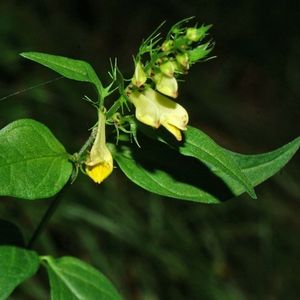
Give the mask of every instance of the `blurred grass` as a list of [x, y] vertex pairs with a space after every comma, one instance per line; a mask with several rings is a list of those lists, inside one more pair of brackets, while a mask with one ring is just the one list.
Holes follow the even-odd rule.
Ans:
[[[24, 51], [41, 51], [87, 60], [93, 64], [101, 77], [106, 80], [110, 57], [117, 57], [121, 69], [128, 77], [132, 72], [132, 57], [141, 41], [163, 20], [167, 20], [166, 28], [182, 18], [195, 14], [196, 21], [214, 25], [210, 35], [217, 41], [213, 54], [218, 58], [206, 63], [194, 66], [185, 82], [180, 85], [180, 100], [190, 113], [191, 125], [199, 127], [211, 135], [216, 141], [230, 149], [247, 153], [267, 151], [277, 147], [299, 135], [300, 50], [298, 2], [241, 1], [237, 3], [218, 1], [169, 1], [133, 2], [111, 1], [107, 2], [89, 1], [32, 1], [28, 3], [4, 0], [0, 2], [0, 97], [57, 77], [55, 73], [33, 63], [22, 60], [17, 54]], [[97, 186], [81, 175], [67, 193], [63, 203], [37, 246], [40, 254], [73, 255], [93, 264], [104, 272], [120, 289], [126, 299], [139, 300], [176, 299], [299, 299], [300, 256], [299, 251], [299, 154], [289, 165], [271, 180], [257, 188], [259, 199], [254, 201], [245, 196], [219, 206], [209, 206], [163, 198], [148, 193], [130, 183], [117, 168], [104, 184]], [[84, 141], [96, 117], [92, 108], [82, 100], [83, 95], [94, 96], [90, 86], [62, 79], [51, 84], [28, 91], [0, 102], [0, 127], [18, 118], [32, 117], [46, 124], [65, 145], [69, 152], [75, 152]], [[29, 202], [3, 197], [0, 206], [1, 218], [12, 219], [24, 229], [25, 237], [29, 237], [49, 204], [49, 200]], [[37, 277], [22, 285], [11, 298], [17, 300], [32, 300], [49, 299], [46, 275], [42, 270]]]

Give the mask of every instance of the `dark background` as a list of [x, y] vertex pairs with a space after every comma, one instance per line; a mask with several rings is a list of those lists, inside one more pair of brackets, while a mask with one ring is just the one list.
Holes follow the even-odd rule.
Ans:
[[[257, 153], [271, 150], [299, 136], [300, 102], [300, 5], [298, 1], [178, 1], [57, 1], [26, 1], [1, 0], [0, 8], [0, 98], [56, 77], [54, 72], [21, 58], [18, 53], [26, 51], [38, 51], [87, 60], [94, 66], [103, 82], [108, 82], [109, 58], [117, 57], [119, 66], [125, 76], [130, 77], [133, 71], [132, 57], [136, 52], [141, 41], [163, 21], [167, 21], [163, 31], [184, 17], [194, 16], [196, 22], [214, 25], [210, 33], [216, 44], [212, 54], [218, 57], [206, 63], [195, 65], [180, 88], [180, 100], [190, 113], [190, 124], [204, 130], [220, 144], [232, 150], [248, 153]], [[288, 166], [272, 179], [257, 188], [258, 200], [243, 196], [218, 206], [212, 206], [164, 198], [148, 193], [129, 182], [118, 169], [100, 186], [94, 184], [85, 176], [81, 176], [66, 193], [64, 201], [37, 245], [39, 253], [57, 256], [74, 255], [96, 266], [114, 282], [126, 299], [134, 300], [229, 299], [300, 299], [299, 208], [299, 154]], [[88, 136], [88, 129], [96, 122], [94, 110], [82, 99], [83, 95], [94, 96], [94, 92], [88, 85], [61, 79], [50, 84], [26, 91], [0, 102], [0, 127], [19, 118], [30, 117], [45, 123], [64, 144], [70, 153], [77, 151]], [[1, 218], [13, 220], [23, 228], [25, 237], [29, 238], [50, 200], [28, 202], [10, 198], [1, 198]], [[38, 276], [22, 285], [11, 298], [16, 300], [49, 299], [46, 274], [41, 270]]]

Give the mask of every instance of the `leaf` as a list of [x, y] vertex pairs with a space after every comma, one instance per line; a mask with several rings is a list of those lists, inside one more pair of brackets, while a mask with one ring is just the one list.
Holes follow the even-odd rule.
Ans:
[[70, 257], [64, 257], [59, 259], [55, 259], [49, 256], [41, 258], [45, 261], [50, 281], [51, 293], [51, 300], [74, 300], [78, 299], [91, 300], [97, 299], [106, 300], [121, 300], [122, 298], [109, 280], [100, 272], [91, 266], [76, 258]]
[[23, 57], [36, 62], [45, 66], [55, 71], [61, 75], [69, 79], [86, 82], [89, 82], [95, 85], [99, 93], [101, 93], [102, 85], [96, 73], [93, 68], [90, 64], [86, 62], [81, 60], [77, 60], [65, 57], [43, 53], [37, 52], [24, 52], [20, 54]]
[[[206, 167], [197, 159], [199, 148], [192, 144], [204, 143], [201, 147], [205, 147], [206, 140], [210, 144], [209, 137], [205, 137], [205, 134], [196, 128], [189, 127], [183, 144], [179, 145], [159, 130], [146, 129], [142, 127], [143, 132], [152, 138], [151, 140], [143, 137], [139, 137], [139, 141], [142, 146], [142, 150], [132, 145], [126, 146], [124, 145], [116, 149], [111, 148], [118, 165], [128, 178], [136, 184], [149, 191], [155, 193], [168, 197], [205, 203], [220, 203], [221, 201], [228, 200], [245, 192], [246, 188], [238, 181], [227, 172], [226, 168], [218, 168], [218, 165], [206, 163]], [[300, 138], [298, 138], [276, 150], [267, 153], [255, 155], [246, 155], [232, 152], [221, 147], [216, 144], [212, 147], [217, 147], [233, 160], [252, 186], [256, 186], [271, 177], [283, 167], [293, 156], [300, 146]]]
[[7, 245], [24, 246], [24, 243], [23, 236], [19, 228], [14, 224], [9, 221], [4, 220], [0, 219], [0, 246], [5, 245]]
[[[185, 140], [183, 144], [179, 146], [179, 152], [185, 155], [194, 157], [198, 159], [208, 166], [214, 174], [218, 176], [226, 182], [229, 177], [231, 182], [233, 181], [244, 189], [252, 198], [256, 198], [256, 196], [251, 183], [245, 174], [243, 174], [240, 167], [235, 161], [223, 148], [218, 145], [207, 135], [201, 131], [192, 127], [188, 127], [188, 129], [185, 133]], [[228, 183], [229, 188], [232, 186]], [[227, 175], [224, 177], [223, 175]]]
[[5, 127], [0, 132], [0, 195], [12, 196], [30, 200], [34, 199], [51, 197], [61, 190], [68, 180], [72, 172], [72, 165], [69, 161], [69, 155], [63, 146], [54, 136], [46, 126], [36, 121], [29, 119], [22, 119], [11, 123]]
[[40, 261], [38, 255], [33, 251], [28, 250], [11, 246], [0, 246], [0, 300], [6, 299], [20, 283], [33, 276], [38, 270]]
[[187, 200], [206, 203], [216, 203], [231, 198], [233, 194], [222, 180], [211, 172], [208, 167], [195, 158], [182, 155], [177, 151], [160, 142], [144, 137], [139, 137], [139, 142], [141, 145], [141, 149], [132, 144], [128, 146], [123, 145], [115, 149], [110, 145], [114, 158], [117, 162], [120, 168], [129, 179], [144, 189], [157, 194], [182, 200]]
[[[294, 155], [298, 150], [300, 146], [300, 136], [292, 141], [285, 145], [277, 149], [270, 152], [260, 154], [252, 155], [247, 155], [233, 152], [226, 150], [232, 157], [240, 167], [245, 175], [246, 175], [254, 186], [258, 185], [274, 175], [287, 164]], [[239, 195], [245, 191], [240, 187], [236, 186], [234, 189], [235, 194]]]

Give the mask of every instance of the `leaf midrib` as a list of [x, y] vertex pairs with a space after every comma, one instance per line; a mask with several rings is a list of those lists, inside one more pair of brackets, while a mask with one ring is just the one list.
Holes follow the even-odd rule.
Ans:
[[[87, 76], [87, 72], [83, 72], [80, 70], [72, 68], [63, 64], [61, 64], [54, 62], [51, 61], [49, 64], [49, 61], [47, 59], [43, 58], [42, 58], [37, 55], [31, 54], [33, 55], [29, 55], [33, 58], [38, 59], [47, 64], [48, 66], [52, 64], [53, 65], [59, 67], [65, 68], [66, 70], [74, 72], [80, 74], [84, 76]], [[80, 63], [77, 61], [75, 61], [75, 63]], [[25, 57], [28, 58], [30, 59], [30, 57]], [[83, 61], [82, 63], [84, 63]]]
[[[220, 160], [216, 157], [215, 157], [209, 152], [206, 149], [202, 148], [198, 148], [200, 147], [196, 145], [190, 141], [188, 141], [189, 144], [196, 148], [202, 149], [200, 150], [206, 153], [206, 154], [214, 160], [218, 162], [223, 166], [224, 166], [226, 170], [228, 170], [232, 177], [240, 183], [247, 188], [248, 192], [252, 193], [253, 188], [251, 183], [250, 180], [248, 185], [247, 183], [247, 178], [244, 178], [245, 182], [246, 180], [246, 185], [243, 180], [242, 180]], [[184, 151], [186, 155], [190, 155], [190, 157], [192, 153], [188, 151]], [[241, 175], [244, 177], [245, 176], [241, 171]], [[251, 188], [248, 186], [249, 184], [251, 187]], [[185, 150], [184, 148], [183, 150]]]

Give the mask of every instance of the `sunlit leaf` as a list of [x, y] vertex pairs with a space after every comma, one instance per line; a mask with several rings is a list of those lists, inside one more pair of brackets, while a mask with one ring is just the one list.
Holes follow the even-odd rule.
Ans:
[[5, 127], [0, 132], [0, 195], [7, 195], [27, 199], [34, 199], [51, 197], [61, 190], [68, 180], [71, 175], [72, 169], [72, 165], [69, 159], [69, 155], [63, 146], [55, 137], [46, 126], [36, 121], [29, 119], [23, 119], [11, 123]]
[[[266, 180], [278, 172], [292, 157], [300, 146], [300, 137], [276, 150], [267, 153], [255, 155], [246, 155], [232, 152], [219, 146], [203, 132], [190, 126], [185, 135], [185, 141], [180, 144], [159, 131], [150, 130], [145, 132], [153, 139], [138, 139], [143, 148], [140, 149], [131, 144], [114, 149], [114, 156], [120, 168], [130, 180], [148, 191], [169, 197], [206, 203], [218, 203], [239, 195], [247, 191], [248, 187], [236, 178], [242, 174], [241, 178], [246, 178], [251, 186], [255, 186]], [[234, 175], [230, 169], [232, 165], [241, 172]], [[226, 161], [230, 162], [228, 166]]]
[[45, 66], [55, 71], [61, 75], [69, 79], [80, 81], [89, 82], [95, 85], [98, 90], [102, 86], [100, 81], [96, 73], [91, 65], [85, 61], [73, 59], [65, 57], [49, 54], [37, 52], [26, 52], [19, 54], [23, 57], [36, 62]]

